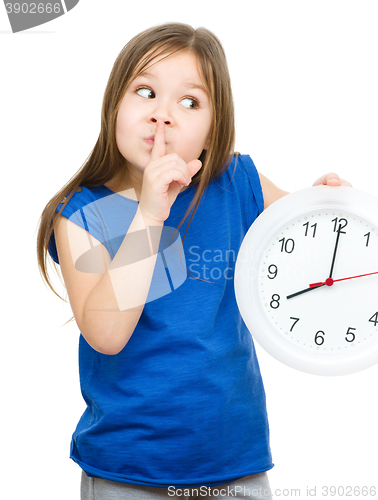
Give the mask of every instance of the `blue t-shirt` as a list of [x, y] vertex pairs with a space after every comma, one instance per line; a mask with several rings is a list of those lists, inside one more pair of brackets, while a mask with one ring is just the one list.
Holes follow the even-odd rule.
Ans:
[[[223, 175], [209, 184], [194, 215], [184, 241], [185, 279], [166, 293], [146, 303], [139, 321], [130, 339], [121, 352], [115, 355], [105, 355], [94, 350], [80, 334], [79, 345], [79, 369], [82, 394], [87, 406], [72, 437], [71, 457], [90, 476], [120, 482], [156, 487], [213, 486], [233, 481], [241, 477], [266, 471], [273, 467], [269, 441], [269, 431], [264, 388], [252, 338], [238, 310], [234, 290], [234, 272], [237, 255], [244, 236], [255, 219], [263, 211], [264, 201], [258, 173], [249, 155], [235, 156]], [[83, 227], [104, 244], [113, 259], [137, 211], [138, 202], [122, 197], [102, 185], [76, 191], [61, 214]], [[189, 187], [177, 196], [164, 226], [177, 228], [194, 196], [195, 188]], [[55, 241], [53, 236], [49, 243], [50, 256], [58, 263]], [[191, 213], [179, 230], [182, 240]], [[109, 197], [109, 204], [95, 205]]]

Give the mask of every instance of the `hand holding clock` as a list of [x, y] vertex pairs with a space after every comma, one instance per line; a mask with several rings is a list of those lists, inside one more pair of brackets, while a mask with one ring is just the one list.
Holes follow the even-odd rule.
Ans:
[[[274, 185], [269, 179], [259, 172], [259, 176], [262, 189], [263, 193], [264, 203], [264, 209], [268, 208], [271, 205], [275, 202], [289, 194], [289, 192], [283, 190]], [[352, 187], [350, 183], [346, 180], [342, 179], [335, 173], [329, 173], [323, 175], [314, 182], [313, 186], [328, 185], [326, 186], [337, 187], [341, 186]]]
[[337, 173], [327, 173], [329, 174], [325, 174], [318, 179], [314, 182], [313, 186], [324, 185], [332, 186], [336, 187], [341, 186], [352, 187], [351, 183], [345, 180], [340, 178]]

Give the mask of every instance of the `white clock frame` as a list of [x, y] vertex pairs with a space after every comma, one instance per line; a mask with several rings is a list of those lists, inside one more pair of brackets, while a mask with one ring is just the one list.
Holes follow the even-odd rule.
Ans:
[[353, 373], [367, 368], [378, 362], [378, 332], [374, 342], [369, 344], [366, 349], [334, 357], [315, 355], [303, 352], [286, 340], [274, 327], [268, 317], [261, 300], [257, 277], [262, 256], [268, 243], [281, 228], [296, 217], [304, 217], [306, 213], [322, 209], [344, 211], [354, 214], [366, 220], [378, 229], [378, 198], [354, 188], [344, 187], [318, 186], [300, 190], [285, 196], [270, 206], [257, 218], [248, 231], [241, 245], [236, 263], [234, 284], [237, 303], [244, 322], [255, 339], [266, 351], [278, 360], [291, 367], [305, 372], [320, 375], [343, 375]]

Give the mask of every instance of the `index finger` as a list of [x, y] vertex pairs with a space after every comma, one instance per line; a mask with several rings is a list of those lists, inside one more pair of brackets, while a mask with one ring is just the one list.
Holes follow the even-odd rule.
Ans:
[[156, 130], [154, 138], [154, 143], [151, 152], [151, 160], [155, 160], [162, 157], [166, 155], [165, 136], [165, 125], [163, 120], [158, 119], [157, 121]]

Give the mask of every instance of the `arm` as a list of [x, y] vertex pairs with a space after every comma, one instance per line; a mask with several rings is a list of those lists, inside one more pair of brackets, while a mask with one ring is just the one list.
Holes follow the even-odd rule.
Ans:
[[[61, 215], [58, 219], [55, 230], [55, 237], [61, 270], [74, 316], [81, 333], [89, 344], [96, 350], [104, 354], [116, 354], [122, 350], [132, 335], [142, 313], [151, 283], [157, 256], [151, 249], [151, 241], [138, 240], [138, 248], [130, 244], [129, 234], [143, 230], [146, 225], [158, 226], [157, 221], [151, 222], [143, 218], [139, 208], [117, 253], [112, 260], [106, 248], [86, 231]], [[84, 265], [88, 272], [82, 272], [75, 267], [78, 257], [83, 256], [89, 237], [91, 238], [92, 248], [98, 250], [91, 253]], [[140, 255], [150, 255], [150, 257], [139, 260], [135, 258], [135, 251]], [[153, 243], [154, 248], [158, 248], [161, 232]], [[127, 265], [126, 262], [135, 262]]]
[[263, 174], [259, 173], [260, 181], [262, 187], [264, 202], [264, 210], [269, 206], [276, 201], [289, 193], [280, 189], [275, 185], [266, 177]]

